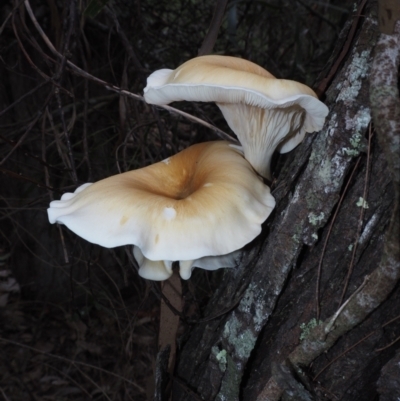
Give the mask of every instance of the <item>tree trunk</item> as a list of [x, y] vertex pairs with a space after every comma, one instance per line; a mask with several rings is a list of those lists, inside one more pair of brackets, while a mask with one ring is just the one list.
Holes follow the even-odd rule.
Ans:
[[[398, 225], [392, 211], [395, 203], [392, 171], [387, 165], [387, 156], [378, 144], [376, 130], [372, 127], [369, 89], [373, 50], [379, 36], [375, 4], [369, 1], [360, 13], [356, 34], [351, 38], [351, 22], [344, 30], [338, 51], [351, 44], [326, 93], [325, 101], [330, 110], [324, 129], [317, 134], [308, 135], [303, 143], [287, 159], [272, 187], [277, 206], [273, 214], [264, 225], [263, 234], [244, 249], [240, 266], [235, 270], [226, 270], [221, 284], [208, 304], [203, 319], [192, 326], [182, 341], [173, 392], [173, 400], [238, 400], [253, 401], [286, 399], [301, 400], [378, 400], [377, 384], [383, 367], [393, 358], [398, 344], [387, 347], [399, 334], [400, 319], [386, 325], [399, 314], [400, 300], [398, 292], [394, 291], [399, 275]], [[383, 369], [380, 384], [388, 380]]]

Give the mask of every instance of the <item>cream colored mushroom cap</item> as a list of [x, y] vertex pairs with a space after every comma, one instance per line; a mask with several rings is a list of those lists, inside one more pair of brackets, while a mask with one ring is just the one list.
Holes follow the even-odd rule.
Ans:
[[51, 223], [62, 223], [78, 235], [90, 242], [106, 247], [113, 247], [130, 244], [137, 246], [146, 258], [155, 261], [193, 260], [207, 256], [228, 254], [242, 247], [254, 239], [261, 232], [261, 225], [267, 218], [276, 204], [269, 189], [259, 178], [238, 150], [225, 141], [218, 141], [195, 145], [163, 161], [144, 168], [113, 176], [76, 190], [74, 194], [65, 194], [60, 201], [52, 201], [47, 213]]
[[186, 62], [175, 70], [163, 69], [154, 72], [147, 78], [147, 85], [144, 89], [144, 98], [148, 104], [164, 105], [176, 101], [195, 101], [225, 103], [240, 103], [265, 109], [288, 107], [296, 105], [307, 111], [304, 122], [305, 132], [313, 132], [321, 129], [328, 111], [327, 107], [319, 101], [314, 91], [307, 86], [295, 81], [276, 78], [266, 70], [256, 64], [246, 60], [234, 57], [214, 55], [196, 57]]

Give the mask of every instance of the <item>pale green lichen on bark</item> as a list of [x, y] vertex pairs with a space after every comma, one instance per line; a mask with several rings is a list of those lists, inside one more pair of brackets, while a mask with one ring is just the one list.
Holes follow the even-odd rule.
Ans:
[[369, 124], [371, 120], [371, 112], [369, 108], [365, 107], [361, 107], [353, 116], [349, 115], [349, 111], [346, 112], [346, 129], [352, 132], [352, 134], [349, 140], [351, 148], [347, 147], [342, 148], [343, 153], [349, 156], [354, 157], [359, 156], [360, 152], [365, 152], [367, 148], [367, 143], [364, 135], [365, 131]]
[[246, 313], [250, 315], [253, 321], [256, 332], [259, 332], [266, 318], [265, 307], [264, 309], [265, 303], [264, 299], [265, 293], [265, 289], [258, 286], [253, 283], [250, 283], [243, 296], [238, 307], [239, 311]]
[[300, 341], [302, 341], [308, 337], [310, 333], [311, 330], [315, 327], [323, 323], [321, 320], [316, 321], [318, 320], [314, 318], [307, 323], [302, 323], [300, 326], [301, 332], [300, 337]]
[[370, 66], [370, 57], [371, 53], [370, 49], [365, 49], [361, 53], [357, 53], [353, 56], [351, 64], [348, 67], [346, 75], [348, 80], [339, 83], [336, 88], [340, 90], [340, 92], [336, 100], [337, 101], [342, 101], [346, 103], [352, 103], [357, 97], [362, 86], [362, 80], [367, 76]]
[[359, 197], [359, 199], [356, 203], [356, 204], [357, 207], [361, 207], [368, 210], [369, 206], [367, 202], [363, 197]]
[[227, 351], [224, 349], [220, 350], [217, 346], [213, 346], [211, 350], [213, 354], [218, 362], [219, 370], [220, 368], [221, 372], [225, 372], [226, 371], [227, 363]]
[[321, 223], [325, 218], [325, 214], [326, 213], [322, 212], [318, 215], [316, 215], [316, 214], [312, 212], [308, 214], [308, 217], [309, 223], [315, 226]]
[[244, 329], [243, 324], [237, 319], [236, 315], [232, 315], [231, 319], [226, 322], [224, 328], [223, 335], [232, 346], [235, 352], [239, 359], [243, 359], [247, 360], [250, 354], [254, 347], [256, 341], [256, 337], [250, 329]]
[[318, 199], [318, 192], [322, 191], [326, 193], [335, 192], [341, 181], [344, 165], [342, 162], [342, 152], [333, 155], [328, 155], [325, 150], [329, 145], [332, 136], [335, 136], [338, 126], [337, 114], [333, 113], [330, 118], [325, 129], [320, 132], [314, 144], [309, 160], [309, 168], [316, 171], [314, 178], [313, 189], [307, 195], [307, 205], [311, 210], [319, 207], [320, 203], [320, 199]]
[[227, 365], [224, 377], [222, 381], [220, 390], [215, 399], [217, 401], [235, 401], [239, 399], [239, 393], [241, 378], [241, 374], [239, 373], [232, 357], [227, 353], [226, 356]]

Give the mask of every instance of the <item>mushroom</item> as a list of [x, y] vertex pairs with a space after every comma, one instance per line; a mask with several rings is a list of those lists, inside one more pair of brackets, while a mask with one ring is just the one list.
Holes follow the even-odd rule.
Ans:
[[[221, 268], [228, 268], [235, 267], [241, 251], [235, 251], [226, 255], [212, 256], [208, 256], [193, 260], [179, 261], [180, 277], [186, 280], [190, 278], [193, 270], [196, 267], [211, 271]], [[172, 261], [153, 261], [145, 257], [137, 246], [133, 246], [133, 252], [134, 256], [139, 266], [139, 275], [144, 278], [157, 281], [166, 280], [172, 275]]]
[[[194, 266], [211, 269], [234, 265], [234, 252], [253, 240], [261, 232], [261, 225], [273, 210], [275, 203], [269, 189], [257, 175], [238, 149], [223, 140], [194, 145], [171, 157], [144, 168], [113, 176], [92, 184], [85, 184], [72, 193], [63, 194], [61, 200], [51, 202], [48, 213], [50, 223], [62, 223], [75, 233], [88, 241], [108, 248], [130, 244], [134, 245], [134, 255], [140, 266], [140, 274], [154, 280], [164, 280], [172, 274], [172, 261], [180, 261], [180, 273], [183, 278], [189, 278]], [[216, 257], [213, 263], [203, 258]]]
[[237, 136], [243, 147], [245, 157], [261, 176], [271, 179], [270, 167], [272, 155], [277, 148], [281, 154], [289, 152], [303, 140], [306, 132], [319, 131], [323, 126], [328, 109], [308, 86], [291, 80], [278, 79], [261, 67], [249, 61], [234, 57], [210, 55], [198, 57], [187, 61], [175, 70], [163, 69], [156, 71], [149, 76], [144, 91], [144, 98], [148, 104], [163, 105], [176, 101], [191, 101], [216, 102], [230, 127]]

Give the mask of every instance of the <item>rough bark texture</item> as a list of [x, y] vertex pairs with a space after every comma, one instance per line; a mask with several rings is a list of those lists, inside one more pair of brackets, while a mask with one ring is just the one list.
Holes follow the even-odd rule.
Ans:
[[[58, 372], [67, 372], [73, 383], [76, 399], [209, 401], [338, 400], [359, 401], [400, 399], [399, 368], [400, 323], [399, 264], [400, 110], [398, 88], [400, 29], [390, 5], [398, 2], [384, 0], [384, 24], [394, 29], [382, 35], [378, 30], [377, 0], [358, 0], [316, 89], [331, 110], [322, 132], [308, 135], [299, 148], [277, 159], [272, 190], [278, 206], [264, 225], [262, 234], [244, 248], [239, 268], [209, 273], [194, 271], [192, 279], [184, 285], [185, 306], [181, 321], [175, 371], [170, 375], [167, 360], [175, 360], [175, 350], [161, 349], [155, 362], [155, 378], [149, 373], [156, 342], [158, 307], [159, 286], [139, 281], [130, 249], [106, 250], [85, 242], [65, 228], [49, 226], [45, 211], [49, 201], [75, 189], [78, 178], [81, 184], [161, 160], [193, 143], [214, 138], [207, 130], [137, 102], [149, 73], [162, 67], [175, 67], [197, 53], [198, 43], [207, 26], [207, 2], [132, 1], [110, 0], [97, 19], [85, 17], [85, 2], [22, 1], [14, 3], [10, 0], [8, 7], [0, 6], [9, 22], [0, 25], [1, 73], [4, 79], [0, 81], [1, 200], [0, 261], [0, 303], [11, 300], [1, 312], [0, 394], [15, 401], [30, 399], [58, 399], [59, 383], [47, 388], [48, 379]], [[229, 11], [240, 5], [240, 19], [231, 23], [245, 38], [232, 50], [235, 39], [230, 33], [215, 49], [216, 54], [233, 54], [256, 61], [278, 76], [311, 83], [331, 52], [334, 30], [344, 14], [331, 12], [345, 3], [332, 0], [326, 21], [322, 1], [275, 2], [284, 10], [280, 15], [272, 12], [271, 2], [229, 1]], [[1, 291], [10, 280], [2, 262], [8, 260], [25, 299], [72, 303], [64, 312], [36, 304], [31, 307]], [[223, 121], [208, 104], [184, 106], [187, 110], [223, 129]], [[160, 345], [175, 342], [178, 314], [171, 337], [161, 328]], [[202, 316], [196, 323], [188, 318], [201, 310]], [[289, 10], [297, 23], [288, 23]], [[209, 288], [218, 288], [211, 298]]]
[[[374, 47], [379, 39], [374, 3], [366, 5], [360, 27], [344, 63], [329, 88], [326, 99], [330, 112], [324, 128], [320, 133], [308, 136], [281, 170], [273, 188], [278, 207], [264, 228], [264, 235], [248, 246], [238, 270], [225, 272], [222, 285], [207, 306], [206, 320], [194, 325], [182, 342], [176, 375], [203, 400], [245, 400], [312, 399], [371, 400], [377, 397], [377, 381], [382, 367], [393, 357], [395, 346], [377, 352], [392, 340], [399, 328], [398, 320], [387, 326], [382, 325], [396, 316], [400, 301], [398, 292], [392, 292], [399, 278], [398, 239], [398, 224], [392, 210], [398, 203], [393, 190], [393, 173], [397, 168], [387, 164], [385, 149], [378, 146], [376, 138], [380, 133], [374, 134], [369, 149], [366, 137], [372, 134], [369, 83]], [[316, 321], [316, 304], [315, 297], [318, 267], [323, 257], [320, 289], [321, 322]], [[337, 314], [350, 265], [354, 265], [344, 298], [349, 300]], [[181, 392], [177, 385], [174, 391], [174, 400], [192, 400], [194, 395]], [[393, 133], [394, 143], [391, 150], [398, 149], [398, 133]], [[341, 196], [344, 196], [334, 222], [333, 215]], [[338, 357], [336, 361], [319, 374], [328, 363]], [[221, 316], [219, 312], [226, 310], [229, 304], [230, 310]], [[366, 336], [357, 347], [351, 347]], [[324, 251], [325, 240], [329, 234], [329, 239]]]
[[381, 376], [378, 382], [378, 388], [380, 395], [380, 401], [388, 401], [392, 400], [396, 395], [400, 394], [400, 351], [397, 351], [395, 356], [383, 367], [382, 371]]

